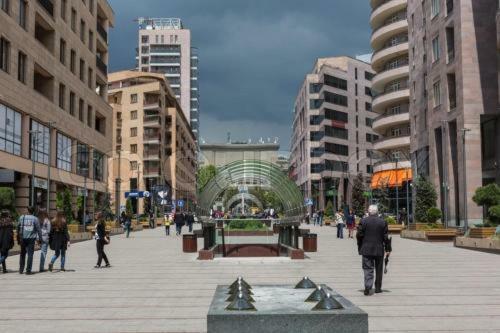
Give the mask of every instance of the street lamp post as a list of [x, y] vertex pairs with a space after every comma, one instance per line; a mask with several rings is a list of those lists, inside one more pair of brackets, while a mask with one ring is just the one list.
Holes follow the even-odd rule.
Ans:
[[31, 204], [30, 206], [34, 207], [35, 205], [35, 186], [34, 181], [35, 183], [35, 146], [38, 142], [38, 135], [42, 132], [38, 130], [30, 130], [29, 132], [31, 136], [31, 152], [32, 166], [31, 183], [30, 196], [31, 200]]
[[410, 210], [409, 209], [409, 184], [408, 173], [408, 169], [406, 169], [406, 214], [407, 226], [408, 228], [410, 223], [409, 214]]
[[464, 208], [464, 229], [466, 233], [468, 229], [468, 213], [467, 204], [468, 206], [467, 198], [468, 200], [467, 191], [467, 184], [466, 163], [466, 133], [470, 131], [471, 130], [467, 128], [463, 128], [462, 130], [461, 128], [462, 134], [463, 156], [463, 196], [464, 204], [463, 202]]
[[52, 126], [57, 122], [48, 122], [49, 134], [48, 157], [49, 156], [47, 172], [47, 200], [46, 198], [47, 213], [50, 214], [50, 193], [51, 173], [51, 146], [52, 148], [51, 141], [51, 134]]
[[396, 219], [399, 223], [399, 192], [398, 175], [398, 157], [395, 158], [396, 164], [396, 185]]
[[446, 121], [442, 120], [441, 138], [442, 146], [442, 158], [443, 178], [442, 187], [443, 215], [444, 225], [446, 229], [448, 226], [448, 176], [447, 159], [446, 136]]
[[84, 179], [83, 198], [82, 217], [82, 221], [83, 229], [85, 232], [86, 224], [85, 217], [86, 205], [87, 189], [87, 173], [89, 169], [87, 167], [86, 169], [82, 169], [82, 170], [84, 173]]

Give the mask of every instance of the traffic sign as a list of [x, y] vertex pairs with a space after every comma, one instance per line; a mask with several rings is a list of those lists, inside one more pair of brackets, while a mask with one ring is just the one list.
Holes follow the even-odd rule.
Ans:
[[306, 198], [305, 201], [304, 200], [306, 206], [313, 206], [313, 199], [310, 198]]
[[182, 200], [178, 200], [177, 202], [177, 206], [181, 208], [184, 207], [184, 201]]

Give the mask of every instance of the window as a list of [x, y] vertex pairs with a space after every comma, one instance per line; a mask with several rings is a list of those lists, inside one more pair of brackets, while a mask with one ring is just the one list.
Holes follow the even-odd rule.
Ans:
[[310, 102], [310, 109], [319, 109], [321, 107], [322, 101], [323, 100], [317, 99], [311, 99]]
[[18, 55], [18, 80], [23, 83], [26, 83], [26, 73], [27, 61], [27, 57], [23, 52], [19, 52]]
[[372, 143], [376, 141], [377, 139], [378, 141], [378, 136], [376, 135], [367, 133], [366, 136], [366, 142], [368, 142]]
[[94, 88], [93, 87], [93, 81], [94, 83], [93, 76], [93, 69], [89, 67], [88, 70], [87, 84], [90, 89]]
[[132, 137], [136, 137], [137, 135], [137, 127], [133, 127], [131, 128], [130, 129], [130, 136]]
[[80, 99], [79, 102], [79, 113], [78, 117], [81, 122], [85, 121], [84, 120], [84, 103], [83, 99]]
[[371, 113], [372, 109], [372, 104], [367, 102], [365, 102], [365, 109], [366, 111], [370, 111]]
[[61, 18], [65, 21], [66, 21], [67, 13], [67, 0], [61, 0], [61, 8], [60, 10], [61, 14]]
[[332, 120], [337, 122], [348, 123], [348, 115], [347, 113], [329, 109], [325, 109], [325, 118], [329, 120]]
[[130, 169], [133, 170], [137, 170], [138, 168], [138, 162], [136, 161], [130, 161]]
[[439, 40], [439, 36], [437, 36], [432, 40], [432, 44], [433, 62], [434, 62], [438, 61], [440, 58], [440, 49]]
[[89, 30], [89, 39], [88, 46], [90, 51], [93, 52], [94, 46], [94, 34], [92, 30]]
[[358, 78], [358, 70], [359, 69], [355, 68], [355, 80], [359, 79]]
[[85, 80], [85, 61], [82, 59], [80, 59], [79, 72], [79, 77], [82, 82], [86, 81]]
[[452, 74], [447, 74], [448, 88], [448, 95], [449, 109], [450, 111], [456, 108], [457, 104], [456, 85], [456, 78], [455, 73], [450, 73]]
[[335, 154], [344, 156], [348, 156], [349, 154], [349, 149], [347, 145], [343, 145], [331, 143], [326, 142], [328, 143], [325, 143], [325, 152]]
[[311, 131], [310, 134], [310, 141], [320, 141], [324, 136], [324, 132], [316, 131]]
[[57, 168], [60, 169], [71, 172], [72, 162], [71, 164], [72, 154], [72, 143], [70, 138], [57, 132]]
[[130, 152], [136, 154], [137, 152], [137, 144], [134, 144], [130, 145]]
[[[309, 92], [312, 94], [319, 93], [321, 89], [322, 85], [319, 83], [310, 83], [309, 88]], [[168, 80], [170, 81], [171, 84], [172, 82], [172, 80]]]
[[149, 42], [149, 36], [145, 35], [144, 35], [142, 36], [141, 37], [141, 43], [146, 44]]
[[10, 0], [0, 0], [0, 6], [2, 10], [8, 14], [9, 14], [10, 8], [9, 9], [10, 5]]
[[86, 28], [86, 24], [84, 20], [81, 20], [80, 25], [80, 38], [83, 43], [85, 43], [85, 36]]
[[370, 96], [371, 98], [372, 94], [371, 88], [367, 87], [365, 87], [365, 95]]
[[79, 175], [88, 177], [89, 175], [89, 149], [87, 145], [80, 143], [77, 144], [77, 145], [76, 170]]
[[94, 0], [89, 0], [89, 10], [92, 15], [94, 11]]
[[64, 110], [65, 108], [65, 98], [66, 88], [64, 84], [60, 83], [59, 86], [59, 107]]
[[311, 171], [311, 173], [321, 173], [324, 169], [324, 165], [322, 164], [312, 164], [310, 165]]
[[433, 88], [434, 95], [433, 97], [434, 103], [434, 107], [437, 107], [441, 105], [441, 90], [440, 81], [438, 81], [434, 83]]
[[388, 110], [388, 114], [393, 115], [400, 114], [401, 112], [401, 105], [395, 105], [397, 106], [390, 107]]
[[76, 74], [76, 54], [75, 50], [72, 49], [70, 52], [70, 71], [74, 74]]
[[344, 106], [348, 106], [348, 100], [346, 96], [333, 93], [329, 92], [325, 92], [325, 100], [326, 102], [338, 105]]
[[92, 110], [93, 112], [92, 106], [88, 105], [87, 110], [87, 125], [90, 127], [92, 127], [93, 123]]
[[44, 164], [48, 164], [49, 160], [49, 128], [41, 124], [34, 120], [31, 120], [31, 129], [32, 133], [30, 133], [30, 158], [35, 161]]
[[347, 81], [343, 79], [328, 75], [325, 74], [324, 77], [324, 84], [328, 86], [344, 90], [348, 91], [347, 90]]
[[446, 0], [446, 10], [448, 16], [453, 10], [454, 4], [454, 0]]
[[325, 135], [331, 137], [347, 140], [348, 138], [348, 130], [344, 128], [342, 128], [334, 127], [326, 125], [325, 128]]
[[365, 118], [365, 124], [366, 126], [371, 128], [373, 123], [373, 119], [369, 118]]
[[77, 13], [75, 9], [73, 7], [71, 10], [71, 27], [72, 31], [76, 33], [76, 27]]
[[59, 56], [61, 64], [65, 65], [66, 55], [66, 44], [65, 40], [61, 38], [60, 41], [60, 49]]
[[373, 73], [367, 72], [365, 70], [365, 79], [369, 81], [371, 81], [373, 79], [374, 75]]
[[402, 129], [400, 128], [395, 128], [391, 129], [390, 133], [391, 137], [398, 137], [402, 135]]
[[346, 172], [348, 169], [348, 164], [347, 162], [337, 161], [326, 160], [325, 163], [325, 169], [331, 171]]
[[0, 38], [0, 69], [6, 72], [9, 72], [10, 64], [10, 42], [3, 38]]
[[69, 113], [74, 116], [75, 112], [75, 93], [71, 91], [69, 97]]
[[138, 95], [136, 94], [131, 94], [131, 104], [134, 104], [138, 102]]
[[26, 30], [27, 28], [27, 1], [25, 0], [19, 0], [19, 24], [22, 28]]
[[311, 115], [310, 118], [310, 125], [320, 125], [324, 118], [323, 116], [319, 115]]
[[104, 155], [98, 151], [94, 150], [93, 153], [93, 163], [94, 179], [101, 181], [103, 180], [104, 172]]
[[137, 111], [135, 110], [136, 111], [131, 111], [131, 115], [130, 116], [131, 120], [136, 120], [137, 118]]
[[454, 27], [447, 27], [446, 30], [446, 38], [447, 58], [447, 63], [450, 63], [454, 61], [455, 57], [455, 48], [454, 31]]
[[13, 110], [2, 104], [0, 104], [0, 150], [16, 155], [21, 156], [21, 135], [22, 137], [21, 128], [22, 118], [21, 114]]
[[439, 14], [440, 12], [440, 0], [431, 0], [431, 18], [433, 18]]
[[356, 82], [355, 87], [355, 96], [358, 96], [358, 85]]

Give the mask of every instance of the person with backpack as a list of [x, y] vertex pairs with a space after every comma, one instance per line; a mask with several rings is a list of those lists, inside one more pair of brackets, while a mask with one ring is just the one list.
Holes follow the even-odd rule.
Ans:
[[[19, 273], [23, 274], [26, 265], [26, 275], [31, 275], [33, 274], [32, 270], [33, 256], [35, 248], [35, 243], [42, 238], [40, 225], [38, 219], [34, 214], [34, 207], [28, 207], [28, 214], [23, 215], [19, 217], [17, 228], [17, 236], [18, 244], [20, 244], [21, 249], [20, 258]], [[26, 255], [28, 256], [27, 261], [26, 260]]]
[[51, 230], [51, 223], [48, 216], [47, 212], [44, 208], [39, 211], [38, 218], [41, 229], [40, 250], [40, 259], [39, 272], [45, 272], [45, 262], [49, 245], [49, 237]]
[[0, 214], [0, 262], [2, 265], [2, 272], [7, 274], [6, 262], [9, 252], [9, 250], [13, 248], [14, 244], [14, 227], [13, 220], [10, 214], [10, 210], [2, 210]]
[[176, 211], [174, 215], [174, 222], [176, 226], [176, 234], [177, 236], [181, 235], [182, 231], [182, 227], [185, 223], [185, 217], [183, 213], [179, 211]]
[[52, 222], [52, 226], [49, 238], [50, 247], [55, 253], [51, 259], [48, 268], [50, 272], [52, 272], [54, 264], [57, 258], [61, 257], [61, 267], [60, 271], [64, 272], [65, 270], [66, 251], [70, 244], [70, 236], [68, 231], [67, 222], [63, 211], [58, 211], [55, 218]]
[[164, 217], [164, 221], [166, 236], [169, 236], [170, 234], [170, 230], [171, 220], [169, 215], [167, 214], [166, 213]]
[[106, 232], [106, 227], [102, 212], [98, 212], [96, 216], [97, 222], [95, 235], [98, 258], [96, 266], [93, 268], [100, 268], [103, 258], [105, 262], [105, 267], [109, 267], [111, 266], [107, 257], [104, 251], [104, 247], [110, 243], [110, 239]]

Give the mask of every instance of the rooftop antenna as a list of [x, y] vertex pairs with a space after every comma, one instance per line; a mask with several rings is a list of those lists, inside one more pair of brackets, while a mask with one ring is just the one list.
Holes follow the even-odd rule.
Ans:
[[230, 144], [231, 142], [231, 132], [227, 132], [227, 143]]

